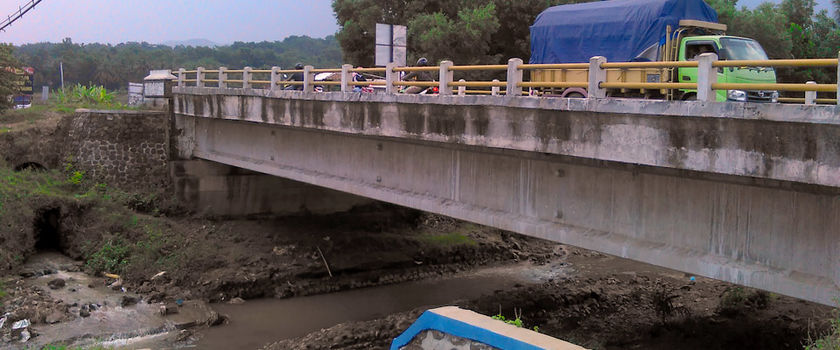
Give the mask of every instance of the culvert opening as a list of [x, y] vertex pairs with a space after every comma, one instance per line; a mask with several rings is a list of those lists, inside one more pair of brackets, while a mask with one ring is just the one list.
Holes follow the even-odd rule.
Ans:
[[33, 171], [44, 171], [47, 169], [42, 164], [35, 162], [26, 162], [16, 166], [13, 171], [22, 171], [26, 170]]
[[61, 252], [61, 238], [60, 234], [61, 230], [60, 223], [61, 213], [60, 208], [43, 208], [36, 212], [36, 215], [34, 225], [34, 229], [36, 244], [35, 246], [37, 250], [42, 251], [51, 250]]

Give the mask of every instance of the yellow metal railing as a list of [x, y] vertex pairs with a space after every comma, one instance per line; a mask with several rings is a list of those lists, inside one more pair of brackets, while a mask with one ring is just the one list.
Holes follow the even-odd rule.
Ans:
[[[512, 95], [539, 95], [549, 91], [571, 91], [587, 93], [591, 96], [606, 95], [603, 91], [627, 92], [638, 91], [661, 92], [664, 97], [676, 96], [671, 92], [677, 91], [681, 93], [697, 91], [697, 95], [709, 100], [714, 100], [714, 91], [729, 90], [794, 92], [806, 92], [806, 98], [779, 97], [778, 101], [785, 103], [837, 103], [837, 98], [816, 98], [816, 93], [838, 93], [838, 84], [749, 83], [716, 82], [720, 68], [739, 69], [787, 67], [838, 67], [838, 58], [761, 60], [717, 60], [711, 56], [695, 61], [631, 62], [607, 62], [602, 58], [594, 58], [588, 63], [529, 64], [517, 59], [510, 60], [509, 64], [477, 65], [455, 65], [451, 62], [445, 61], [438, 66], [404, 67], [354, 67], [347, 65], [340, 68], [316, 68], [308, 66], [303, 69], [230, 69], [222, 68], [211, 70], [200, 68], [189, 70], [181, 69], [176, 72], [178, 86], [203, 86], [213, 84], [223, 88], [232, 83], [236, 87], [249, 87], [256, 85], [270, 89], [289, 87], [312, 89], [316, 86], [339, 86], [342, 91], [349, 91], [355, 87], [384, 87], [388, 94], [407, 87], [439, 88], [439, 94]], [[677, 68], [696, 68], [700, 74], [708, 74], [709, 78], [699, 82], [678, 82], [673, 80]], [[456, 80], [453, 74], [466, 74], [470, 76], [471, 72], [484, 72], [501, 77], [506, 74], [506, 80], [480, 81]], [[400, 76], [413, 72], [439, 73], [445, 81], [401, 81]], [[353, 74], [366, 74], [370, 79], [366, 81], [352, 81]], [[327, 79], [315, 81], [315, 74], [331, 73]], [[303, 81], [293, 80], [285, 75], [304, 76]], [[590, 77], [596, 77], [598, 81], [589, 82]]]

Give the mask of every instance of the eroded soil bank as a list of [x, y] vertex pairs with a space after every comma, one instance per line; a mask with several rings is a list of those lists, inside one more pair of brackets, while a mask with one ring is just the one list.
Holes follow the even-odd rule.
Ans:
[[[559, 259], [568, 274], [536, 284], [525, 284], [512, 288], [494, 291], [482, 297], [455, 301], [450, 303], [488, 315], [502, 314], [508, 318], [514, 317], [514, 309], [521, 313], [525, 328], [537, 326], [540, 332], [593, 349], [802, 349], [809, 336], [813, 338], [825, 330], [833, 311], [828, 307], [783, 296], [742, 288], [714, 280], [689, 276], [683, 273], [566, 246], [567, 257]], [[275, 342], [263, 349], [384, 349], [427, 308], [419, 308], [365, 321], [348, 322], [314, 332], [302, 337]]]

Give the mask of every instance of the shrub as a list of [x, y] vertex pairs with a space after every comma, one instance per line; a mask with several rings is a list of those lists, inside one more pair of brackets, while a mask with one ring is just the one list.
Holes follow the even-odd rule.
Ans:
[[92, 273], [97, 274], [105, 272], [112, 273], [121, 274], [125, 268], [127, 264], [130, 251], [128, 246], [124, 243], [122, 239], [117, 238], [113, 238], [106, 241], [99, 250], [90, 255], [86, 262], [86, 266]]

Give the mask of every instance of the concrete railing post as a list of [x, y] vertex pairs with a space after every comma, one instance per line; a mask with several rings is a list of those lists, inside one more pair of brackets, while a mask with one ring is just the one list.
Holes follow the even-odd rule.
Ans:
[[199, 87], [204, 87], [204, 82], [205, 78], [204, 67], [197, 67], [196, 72], [197, 70], [196, 77], [196, 86]]
[[836, 80], [837, 85], [837, 89], [835, 99], [836, 97], [836, 102], [839, 106], [840, 104], [840, 51], [838, 51], [838, 58], [837, 77], [837, 82]]
[[454, 72], [450, 70], [450, 67], [453, 66], [453, 62], [448, 60], [440, 62], [439, 83], [439, 95], [452, 95], [452, 89], [451, 85], [450, 85], [454, 78]]
[[226, 73], [227, 69], [226, 67], [219, 67], [218, 70], [219, 71], [218, 76], [218, 87], [221, 88], [227, 88], [227, 85], [228, 73]]
[[303, 87], [303, 92], [310, 92], [314, 91], [314, 73], [311, 71], [315, 68], [310, 65], [306, 65], [308, 66], [304, 66], [303, 73], [304, 82]]
[[606, 80], [606, 70], [600, 66], [607, 61], [605, 57], [601, 56], [597, 56], [590, 58], [590, 62], [588, 76], [588, 98], [606, 98], [606, 90], [599, 85]]
[[353, 91], [354, 86], [350, 86], [350, 82], [352, 81], [352, 74], [351, 69], [352, 71], [353, 66], [349, 64], [344, 64], [341, 68], [341, 92], [349, 92]]
[[242, 85], [243, 88], [251, 88], [252, 72], [251, 74], [252, 68], [253, 67], [244, 67], [242, 77], [243, 82]]
[[396, 63], [388, 63], [385, 68], [385, 76], [386, 84], [385, 86], [386, 90], [386, 94], [392, 94], [396, 93], [396, 85], [394, 85], [397, 79], [397, 72], [394, 72], [394, 68], [396, 67]]
[[523, 64], [522, 60], [518, 58], [510, 58], [508, 64], [507, 72], [506, 93], [507, 96], [522, 96], [522, 87], [518, 85], [523, 81], [523, 73], [519, 66]]
[[[806, 91], [805, 94], [805, 105], [814, 105], [816, 101], [817, 96], [817, 92], [815, 91]], [[805, 83], [808, 85], [814, 85], [818, 84], [814, 81], [809, 81]]]
[[717, 54], [713, 53], [703, 53], [698, 57], [697, 98], [698, 101], [707, 101], [712, 102], [716, 100], [716, 94], [712, 87], [717, 81], [717, 69], [712, 65], [718, 58]]
[[[462, 86], [458, 86], [458, 95], [461, 96], [465, 96], [466, 94], [466, 86], [460, 85]], [[465, 79], [459, 79], [459, 82], [465, 82]]]
[[184, 68], [180, 68], [178, 71], [178, 85], [179, 87], [183, 87], [186, 86], [185, 77], [186, 73]]
[[[492, 96], [496, 96], [499, 95], [500, 88], [498, 87], [500, 86], [492, 86], [491, 89], [491, 94]], [[493, 79], [493, 83], [497, 83], [500, 81], [497, 79]]]
[[279, 89], [278, 84], [282, 79], [282, 78], [279, 72], [280, 68], [281, 67], [274, 66], [271, 68], [270, 79], [270, 86], [269, 90], [272, 91]]

